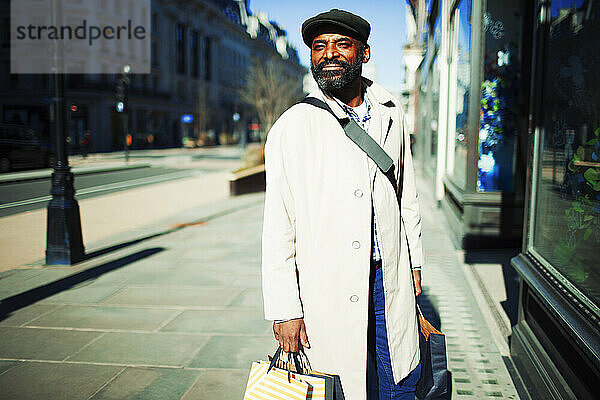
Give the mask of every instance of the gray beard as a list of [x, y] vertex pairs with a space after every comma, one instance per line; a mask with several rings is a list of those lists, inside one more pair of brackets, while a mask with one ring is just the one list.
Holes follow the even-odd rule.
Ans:
[[[362, 73], [362, 50], [354, 63], [348, 63], [344, 61], [324, 62], [316, 66], [311, 63], [311, 72], [319, 88], [325, 92], [337, 91], [346, 87], [361, 77]], [[338, 76], [339, 71], [324, 71], [323, 68], [327, 65], [332, 65], [330, 64], [341, 65], [343, 69], [341, 75]]]

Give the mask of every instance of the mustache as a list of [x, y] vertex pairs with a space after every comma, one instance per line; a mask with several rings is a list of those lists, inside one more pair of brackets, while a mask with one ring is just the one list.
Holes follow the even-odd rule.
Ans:
[[331, 60], [329, 61], [324, 61], [320, 63], [313, 67], [314, 68], [316, 72], [322, 72], [325, 67], [328, 66], [332, 65], [341, 66], [346, 69], [351, 66], [350, 65], [349, 63], [341, 60]]

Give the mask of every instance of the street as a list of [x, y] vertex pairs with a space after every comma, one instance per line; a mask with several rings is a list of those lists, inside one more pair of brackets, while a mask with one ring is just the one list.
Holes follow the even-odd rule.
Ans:
[[[177, 169], [158, 166], [127, 170], [119, 170], [101, 173], [93, 173], [77, 176], [75, 180], [75, 189], [79, 200], [98, 196], [138, 187], [190, 177], [203, 172], [201, 169]], [[48, 202], [51, 198], [49, 194], [51, 185], [50, 178], [45, 178], [0, 185], [0, 217], [46, 207]]]

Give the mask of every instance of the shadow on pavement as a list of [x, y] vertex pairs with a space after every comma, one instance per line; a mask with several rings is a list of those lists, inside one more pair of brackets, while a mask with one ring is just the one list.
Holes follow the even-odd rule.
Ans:
[[502, 272], [504, 283], [504, 287], [506, 295], [506, 300], [500, 303], [505, 312], [509, 318], [511, 327], [517, 323], [518, 319], [519, 285], [519, 276], [510, 263], [511, 258], [517, 255], [520, 249], [511, 249], [489, 250], [469, 250], [465, 252], [464, 264], [500, 264], [502, 268]]
[[213, 220], [230, 214], [234, 212], [246, 209], [254, 206], [259, 203], [254, 203], [230, 208], [195, 221], [175, 224], [163, 231], [155, 233], [139, 238], [100, 249], [86, 254], [85, 256], [85, 260], [89, 260], [130, 246], [135, 245], [148, 240], [156, 238], [173, 233], [179, 230], [192, 226], [196, 226], [203, 225]]
[[0, 321], [8, 317], [12, 312], [46, 298], [73, 287], [83, 282], [109, 272], [116, 270], [136, 261], [146, 258], [165, 250], [163, 247], [154, 247], [137, 252], [132, 254], [97, 266], [66, 277], [8, 298], [3, 299], [0, 305]]

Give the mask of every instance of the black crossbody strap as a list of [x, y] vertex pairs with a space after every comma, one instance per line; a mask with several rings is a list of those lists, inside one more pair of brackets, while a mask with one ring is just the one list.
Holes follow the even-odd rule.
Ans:
[[299, 103], [306, 103], [327, 111], [335, 118], [342, 127], [347, 137], [351, 139], [355, 144], [371, 158], [388, 179], [397, 194], [397, 185], [395, 177], [395, 171], [394, 164], [392, 159], [371, 136], [354, 121], [348, 118], [341, 119], [336, 116], [331, 108], [323, 101], [314, 97], [306, 97]]

